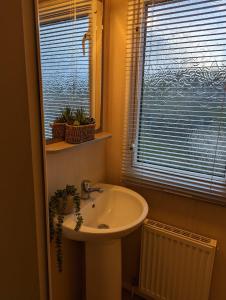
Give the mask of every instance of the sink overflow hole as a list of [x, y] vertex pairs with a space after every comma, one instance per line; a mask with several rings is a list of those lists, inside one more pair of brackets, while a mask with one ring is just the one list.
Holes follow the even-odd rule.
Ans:
[[105, 224], [100, 224], [96, 227], [99, 229], [109, 229], [110, 228], [109, 225]]

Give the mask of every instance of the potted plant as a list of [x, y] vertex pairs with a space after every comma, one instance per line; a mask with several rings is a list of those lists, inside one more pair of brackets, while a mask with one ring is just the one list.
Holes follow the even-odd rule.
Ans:
[[49, 214], [50, 236], [50, 241], [55, 240], [56, 251], [57, 261], [57, 267], [59, 272], [62, 272], [63, 259], [62, 248], [62, 225], [64, 221], [64, 215], [74, 212], [75, 216], [76, 225], [74, 230], [78, 232], [83, 222], [83, 219], [80, 213], [80, 197], [74, 185], [67, 185], [65, 189], [57, 190], [53, 196], [51, 196], [49, 204]]
[[65, 136], [65, 140], [67, 143], [76, 144], [95, 139], [95, 125], [96, 127], [95, 119], [87, 115], [83, 108], [82, 108], [75, 110], [74, 116], [74, 120], [73, 124], [66, 123], [66, 127]]
[[65, 138], [65, 127], [66, 123], [71, 124], [75, 123], [74, 122], [74, 116], [73, 111], [68, 105], [59, 116], [55, 119], [53, 124], [49, 124], [52, 128], [52, 135], [54, 139], [64, 140]]

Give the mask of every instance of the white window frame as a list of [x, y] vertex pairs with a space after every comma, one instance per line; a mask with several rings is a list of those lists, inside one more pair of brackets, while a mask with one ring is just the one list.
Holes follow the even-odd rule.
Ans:
[[[77, 14], [78, 17], [89, 16], [89, 20], [92, 20], [92, 25], [91, 30], [93, 42], [88, 55], [91, 55], [92, 59], [90, 61], [90, 105], [89, 103], [90, 110], [90, 114], [95, 118], [96, 122], [96, 132], [102, 129], [102, 91], [102, 73], [103, 51], [103, 0], [92, 0], [92, 12], [87, 14], [82, 12]], [[40, 31], [39, 27], [41, 26], [39, 18], [39, 6], [38, 1], [42, 1], [40, 2], [43, 3], [47, 0], [36, 0], [36, 19], [37, 41], [37, 45], [39, 69], [40, 92], [42, 108], [43, 122], [43, 127], [45, 130], [44, 119], [44, 102], [42, 88], [42, 77], [41, 64], [40, 41]], [[59, 5], [57, 0], [55, 0], [56, 6]], [[52, 142], [47, 139], [48, 143]]]
[[[223, 188], [226, 196], [226, 177], [221, 179], [216, 176], [208, 175], [175, 169], [175, 173], [182, 178], [182, 183], [184, 178], [187, 187], [189, 181], [191, 188], [196, 185], [197, 193], [193, 192], [191, 195], [185, 191], [189, 189], [188, 188], [184, 190], [182, 186], [177, 186], [176, 176], [174, 174], [170, 175], [168, 174], [172, 173], [172, 168], [168, 168], [160, 165], [156, 167], [156, 165], [144, 163], [138, 161], [138, 145], [139, 129], [142, 91], [143, 73], [144, 66], [142, 57], [145, 50], [145, 43], [144, 43], [146, 35], [144, 33], [146, 29], [147, 7], [154, 2], [149, 0], [144, 0], [142, 4], [140, 0], [136, 2], [143, 6], [139, 9], [143, 11], [134, 16], [133, 22], [136, 23], [143, 24], [143, 27], [139, 27], [137, 33], [132, 33], [130, 45], [134, 44], [134, 39], [137, 46], [135, 52], [132, 48], [128, 51], [135, 53], [131, 57], [129, 64], [129, 69], [131, 68], [135, 69], [136, 79], [132, 79], [127, 76], [127, 82], [126, 95], [127, 99], [126, 108], [126, 121], [123, 150], [127, 152], [130, 151], [130, 166], [123, 166], [122, 179], [126, 183], [153, 188], [155, 189], [185, 196], [185, 197], [192, 198], [225, 206], [226, 205], [225, 201], [215, 200], [207, 194], [198, 191], [197, 184], [198, 180], [204, 184], [208, 185], [211, 180], [214, 184], [214, 188], [219, 185], [222, 186], [222, 194], [223, 192]], [[157, 183], [150, 175], [148, 178], [143, 175], [147, 169], [149, 174], [164, 173], [170, 178], [168, 186], [165, 181], [161, 182], [161, 178]], [[166, 0], [156, 0], [154, 4], [165, 2], [169, 2]], [[137, 129], [128, 129], [131, 124]], [[131, 180], [131, 176], [136, 178]], [[131, 89], [133, 89], [132, 95], [131, 93]]]

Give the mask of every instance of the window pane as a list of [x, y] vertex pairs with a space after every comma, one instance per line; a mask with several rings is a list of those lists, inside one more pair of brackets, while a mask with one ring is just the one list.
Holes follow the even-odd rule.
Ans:
[[44, 106], [45, 130], [46, 138], [51, 138], [52, 136], [50, 125], [59, 114], [65, 106], [69, 105], [73, 108], [84, 107], [89, 113], [90, 105], [90, 83], [89, 42], [86, 40], [86, 50], [84, 56], [82, 42], [84, 34], [89, 30], [89, 17], [81, 17], [74, 20], [69, 20], [46, 24], [40, 26], [40, 39], [41, 57], [42, 79]]
[[148, 5], [145, 39], [145, 46], [142, 91], [139, 125], [137, 157], [137, 162], [149, 164], [155, 168], [166, 168], [171, 172], [187, 172], [207, 176], [225, 177], [226, 139], [226, 120], [225, 93], [226, 71], [226, 34], [225, 30], [226, 18], [226, 6], [223, 1], [181, 1], [181, 3], [175, 2], [157, 5]]

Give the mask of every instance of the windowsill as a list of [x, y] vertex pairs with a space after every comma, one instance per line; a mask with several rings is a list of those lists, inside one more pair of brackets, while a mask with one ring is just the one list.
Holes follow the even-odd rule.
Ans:
[[67, 143], [64, 141], [59, 142], [46, 145], [46, 147], [45, 148], [47, 153], [56, 153], [61, 151], [65, 151], [65, 150], [77, 148], [82, 146], [91, 144], [104, 140], [111, 138], [113, 136], [109, 133], [105, 132], [103, 132], [95, 134], [95, 139], [83, 143], [77, 144], [71, 144]]

